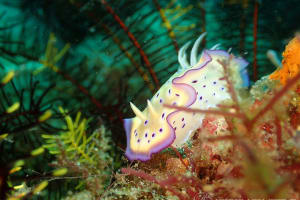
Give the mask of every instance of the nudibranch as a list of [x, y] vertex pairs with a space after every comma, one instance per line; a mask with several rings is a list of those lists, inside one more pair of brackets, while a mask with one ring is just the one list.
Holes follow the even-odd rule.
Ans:
[[220, 80], [224, 75], [224, 69], [218, 61], [230, 61], [228, 65], [229, 71], [235, 74], [234, 85], [238, 87], [247, 87], [249, 83], [246, 68], [248, 64], [244, 59], [235, 57], [227, 52], [222, 50], [217, 50], [216, 46], [209, 50], [204, 50], [198, 60], [197, 50], [205, 34], [204, 32], [195, 42], [192, 48], [190, 58], [190, 63], [188, 63], [186, 51], [190, 43], [185, 44], [180, 50], [178, 55], [178, 59], [180, 66], [177, 72], [172, 76], [168, 80], [147, 103], [147, 107], [144, 111], [140, 111], [132, 102], [130, 105], [136, 117], [128, 119], [124, 119], [124, 126], [127, 138], [127, 146], [125, 154], [129, 160], [137, 160], [146, 161], [150, 159], [152, 154], [160, 151], [171, 145], [175, 147], [179, 147], [187, 141], [195, 130], [201, 126], [204, 115], [199, 113], [190, 113], [163, 106], [165, 104], [198, 109], [207, 109], [216, 107], [220, 103], [230, 97], [226, 87], [226, 80]]

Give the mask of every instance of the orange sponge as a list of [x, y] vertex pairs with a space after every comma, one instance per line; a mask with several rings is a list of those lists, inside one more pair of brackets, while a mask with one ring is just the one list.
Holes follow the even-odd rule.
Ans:
[[287, 81], [297, 75], [300, 71], [300, 37], [298, 36], [297, 36], [291, 40], [286, 47], [285, 51], [283, 53], [282, 68], [278, 69], [269, 76], [270, 79], [279, 80], [281, 84], [285, 85]]

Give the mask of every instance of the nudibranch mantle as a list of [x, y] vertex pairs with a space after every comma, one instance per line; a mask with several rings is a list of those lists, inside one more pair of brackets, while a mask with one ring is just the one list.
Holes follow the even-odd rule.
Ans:
[[189, 113], [166, 107], [163, 104], [199, 109], [205, 109], [214, 108], [223, 101], [230, 98], [230, 96], [227, 90], [225, 80], [220, 80], [224, 75], [224, 69], [218, 61], [229, 61], [228, 68], [231, 72], [235, 73], [234, 85], [238, 87], [247, 87], [249, 83], [246, 68], [248, 62], [241, 58], [232, 57], [227, 51], [212, 49], [203, 51], [199, 59], [197, 59], [197, 50], [199, 45], [205, 34], [203, 33], [195, 42], [191, 51], [190, 63], [187, 62], [187, 56], [185, 52], [188, 47], [189, 43], [185, 44], [180, 50], [178, 56], [178, 60], [181, 66], [176, 73], [172, 76], [168, 80], [147, 103], [147, 107], [144, 111], [140, 111], [132, 102], [130, 105], [136, 117], [128, 119], [124, 119], [124, 126], [127, 138], [127, 146], [125, 154], [129, 160], [137, 160], [146, 161], [150, 159], [152, 154], [160, 151], [171, 145], [175, 147], [179, 147], [187, 141], [195, 130], [201, 126], [204, 115], [199, 113]]

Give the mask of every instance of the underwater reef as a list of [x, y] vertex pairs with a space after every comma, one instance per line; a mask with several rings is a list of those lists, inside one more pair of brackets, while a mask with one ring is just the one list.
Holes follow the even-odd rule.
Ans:
[[297, 0], [282, 1], [260, 0], [161, 0], [142, 1], [128, 0], [73, 0], [67, 1], [51, 0], [1, 0], [0, 8], [0, 200], [47, 199], [51, 200], [62, 199], [68, 200], [155, 199], [193, 200], [212, 199], [300, 199], [300, 27], [296, 22], [300, 17], [300, 6]]

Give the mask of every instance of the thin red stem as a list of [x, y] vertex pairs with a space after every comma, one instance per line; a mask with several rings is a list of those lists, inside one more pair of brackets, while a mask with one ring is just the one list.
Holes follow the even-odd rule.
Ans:
[[280, 167], [279, 170], [286, 171], [300, 171], [300, 163], [296, 163], [289, 165]]
[[271, 109], [274, 105], [287, 91], [298, 82], [300, 78], [300, 74], [299, 72], [296, 76], [289, 80], [285, 86], [280, 90], [276, 93], [266, 106], [257, 113], [252, 119], [247, 122], [250, 124], [247, 124], [248, 130], [251, 130], [253, 126], [264, 114]]
[[14, 118], [15, 118], [29, 114], [33, 114], [31, 115], [38, 114], [38, 115], [41, 113], [36, 110], [29, 110], [27, 111], [26, 111], [18, 113], [6, 113], [0, 114], [0, 120], [1, 118], [5, 118], [4, 120], [0, 121], [0, 124], [6, 122], [11, 119]]
[[237, 113], [233, 113], [227, 112], [216, 110], [211, 110], [195, 109], [189, 108], [177, 106], [165, 104], [163, 106], [168, 108], [172, 108], [178, 110], [184, 111], [187, 112], [191, 112], [207, 114], [211, 114], [224, 116], [229, 117], [234, 117], [244, 119], [244, 115]]
[[228, 91], [231, 96], [232, 99], [235, 104], [235, 108], [237, 108], [238, 112], [239, 113], [240, 113], [240, 109], [237, 95], [234, 88], [233, 84], [229, 78], [229, 74], [228, 67], [233, 57], [232, 55], [231, 55], [228, 61], [217, 60], [217, 62], [218, 62], [222, 65], [224, 72], [224, 77], [223, 77], [219, 80], [225, 80], [227, 84]]
[[81, 92], [87, 96], [94, 105], [99, 109], [103, 109], [103, 107], [101, 103], [95, 98], [91, 95], [87, 89], [81, 85], [70, 76], [67, 74], [66, 74], [59, 70], [59, 71], [56, 72], [61, 75], [67, 80], [68, 80], [76, 86]]
[[282, 129], [279, 118], [276, 116], [275, 121], [276, 130], [277, 140], [277, 144], [279, 149], [281, 149], [282, 141]]
[[[103, 109], [103, 107], [101, 103], [95, 98], [91, 95], [87, 89], [81, 85], [69, 75], [65, 73], [60, 70], [56, 70], [57, 73], [61, 75], [61, 76], [75, 85], [82, 93], [86, 95], [93, 104], [99, 109]], [[35, 57], [29, 57], [31, 58], [27, 58], [31, 60], [38, 61], [39, 59]], [[109, 115], [109, 116], [111, 120], [111, 117], [108, 112], [107, 114]]]
[[150, 62], [147, 55], [146, 54], [139, 43], [135, 37], [130, 31], [123, 21], [121, 19], [115, 12], [111, 6], [104, 0], [101, 0], [101, 2], [105, 7], [108, 12], [113, 16], [115, 20], [121, 27], [128, 36], [130, 40], [133, 44], [138, 50], [140, 55], [144, 62], [153, 80], [157, 89], [160, 87], [159, 82]]
[[186, 167], [187, 170], [189, 170], [188, 166], [184, 161], [179, 151], [175, 148], [171, 146], [169, 147], [175, 152], [177, 156], [180, 160], [182, 164]]
[[226, 136], [221, 136], [210, 138], [207, 139], [208, 142], [214, 142], [228, 140], [235, 140], [239, 139], [237, 136], [233, 135], [224, 135]]
[[180, 200], [187, 200], [187, 198], [182, 194], [178, 191], [171, 187], [170, 185], [173, 184], [177, 183], [179, 178], [175, 177], [170, 177], [165, 180], [161, 181], [157, 180], [155, 177], [148, 174], [143, 171], [139, 170], [135, 170], [130, 168], [123, 168], [121, 169], [122, 173], [123, 173], [136, 176], [144, 179], [155, 183], [159, 185], [163, 188], [169, 191], [178, 197], [179, 197]]
[[120, 49], [130, 61], [136, 69], [153, 94], [155, 93], [155, 89], [154, 86], [151, 81], [148, 77], [147, 73], [145, 73], [143, 69], [140, 66], [134, 59], [133, 57], [126, 49], [121, 43], [120, 39], [116, 37], [107, 25], [103, 24], [102, 25], [102, 26], [106, 32], [112, 36], [113, 41], [117, 44]]

